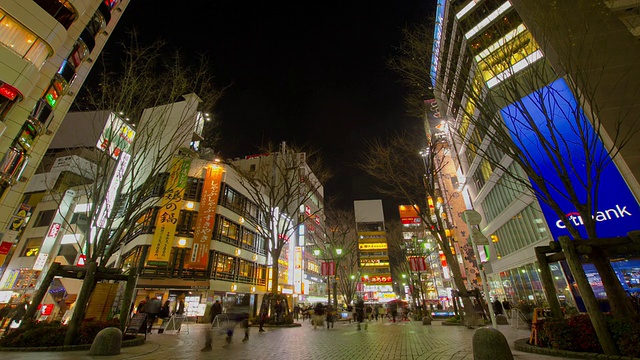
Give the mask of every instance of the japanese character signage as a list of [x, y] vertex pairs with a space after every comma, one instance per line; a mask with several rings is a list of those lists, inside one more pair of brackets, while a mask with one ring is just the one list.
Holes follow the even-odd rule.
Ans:
[[362, 277], [361, 279], [363, 283], [368, 283], [366, 284], [373, 283], [391, 283], [392, 279], [390, 275], [388, 276], [374, 276]]
[[193, 246], [190, 257], [186, 259], [185, 268], [205, 270], [207, 266], [212, 232], [214, 227], [217, 204], [220, 192], [223, 172], [223, 168], [218, 165], [213, 165], [204, 170], [206, 171], [199, 211], [194, 234]]
[[409, 257], [411, 271], [417, 271], [415, 272], [426, 271], [427, 267], [425, 257], [419, 256]]
[[185, 159], [173, 158], [172, 164], [164, 195], [160, 203], [160, 208], [156, 222], [156, 227], [150, 251], [147, 262], [147, 265], [163, 266], [168, 264], [179, 214], [187, 181], [191, 160]]

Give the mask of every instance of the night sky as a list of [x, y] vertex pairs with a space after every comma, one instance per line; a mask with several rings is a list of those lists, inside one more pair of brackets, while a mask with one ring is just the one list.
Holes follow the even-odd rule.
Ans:
[[[144, 40], [164, 39], [189, 59], [203, 53], [210, 59], [218, 86], [231, 85], [214, 111], [221, 124], [222, 140], [216, 148], [226, 158], [242, 157], [256, 152], [256, 147], [271, 141], [308, 145], [320, 149], [337, 176], [324, 186], [326, 197], [338, 197], [343, 207], [352, 207], [352, 200], [381, 198], [370, 189], [371, 181], [352, 166], [361, 154], [363, 138], [385, 136], [391, 130], [404, 128], [418, 120], [405, 117], [402, 97], [403, 91], [396, 74], [387, 68], [386, 62], [400, 41], [400, 29], [407, 24], [423, 21], [434, 14], [434, 1], [413, 0], [366, 2], [331, 1], [309, 2], [184, 1], [154, 1], [132, 0], [110, 40], [106, 50], [127, 37], [126, 31], [135, 28]], [[394, 209], [398, 204], [385, 200], [385, 209]]]

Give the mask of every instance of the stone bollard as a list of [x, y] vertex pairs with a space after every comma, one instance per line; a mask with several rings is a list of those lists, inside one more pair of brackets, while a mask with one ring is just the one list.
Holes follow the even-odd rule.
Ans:
[[497, 316], [496, 314], [496, 324], [499, 325], [507, 325], [509, 324], [506, 316], [502, 314], [498, 314]]
[[424, 325], [431, 325], [432, 321], [431, 317], [427, 316], [425, 316], [424, 318], [423, 316], [422, 323]]
[[508, 342], [505, 337], [501, 332], [494, 328], [484, 327], [476, 330], [473, 335], [472, 344], [474, 360], [512, 360], [514, 359], [509, 346]]
[[95, 356], [114, 355], [120, 354], [121, 347], [122, 341], [122, 333], [120, 329], [116, 327], [109, 327], [100, 331], [96, 336], [89, 351], [89, 355]]

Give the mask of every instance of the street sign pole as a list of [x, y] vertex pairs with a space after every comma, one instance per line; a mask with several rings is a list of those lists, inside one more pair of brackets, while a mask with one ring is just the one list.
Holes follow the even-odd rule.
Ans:
[[467, 210], [463, 212], [463, 218], [467, 226], [469, 232], [469, 236], [479, 270], [483, 287], [484, 296], [490, 315], [493, 327], [497, 330], [497, 324], [489, 292], [483, 265], [480, 259], [476, 243], [474, 237], [474, 230], [476, 229], [471, 226], [480, 224], [482, 219], [480, 214], [474, 210]]

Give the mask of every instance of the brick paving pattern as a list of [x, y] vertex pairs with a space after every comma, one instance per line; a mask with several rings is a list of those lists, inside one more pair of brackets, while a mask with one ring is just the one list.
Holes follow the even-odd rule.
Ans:
[[[314, 330], [308, 321], [298, 328], [267, 328], [265, 333], [259, 333], [257, 328], [251, 328], [251, 335], [248, 342], [242, 343], [243, 331], [238, 328], [231, 344], [225, 345], [224, 336], [221, 330], [214, 330], [213, 350], [206, 352], [199, 351], [204, 346], [206, 325], [201, 324], [191, 324], [178, 333], [150, 334], [145, 345], [122, 349], [121, 355], [93, 357], [87, 355], [88, 351], [32, 353], [0, 352], [0, 359], [7, 360], [45, 359], [50, 360], [72, 359], [77, 360], [91, 359], [112, 360], [134, 359], [138, 360], [209, 359], [258, 360], [264, 359], [347, 360], [365, 359], [370, 360], [386, 359], [409, 360], [472, 360], [472, 341], [473, 331], [460, 326], [444, 326], [434, 320], [433, 325], [425, 326], [418, 322], [372, 322], [367, 329], [358, 331], [355, 324], [337, 323], [334, 329], [319, 328]], [[504, 333], [513, 349], [513, 340], [529, 336], [527, 330], [519, 330], [505, 325], [498, 328]], [[562, 359], [562, 358], [512, 351], [516, 360], [525, 360]]]

